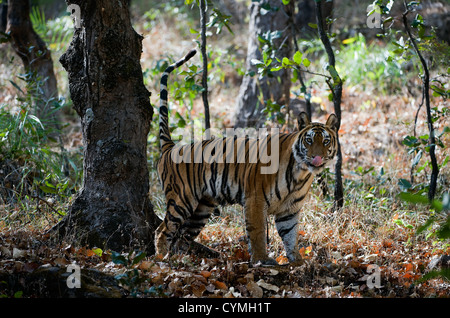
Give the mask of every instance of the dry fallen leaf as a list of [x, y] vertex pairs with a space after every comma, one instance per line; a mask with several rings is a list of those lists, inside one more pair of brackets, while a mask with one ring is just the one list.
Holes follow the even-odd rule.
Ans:
[[252, 297], [259, 298], [261, 298], [263, 295], [263, 291], [262, 289], [257, 283], [253, 281], [249, 281], [246, 286], [247, 289]]
[[19, 258], [27, 256], [27, 251], [25, 250], [21, 250], [14, 247], [13, 250], [12, 257], [16, 259], [17, 258]]
[[277, 292], [279, 291], [279, 287], [275, 285], [270, 284], [266, 282], [262, 279], [260, 279], [257, 283], [257, 285], [267, 290], [271, 290], [272, 291]]
[[220, 281], [217, 281], [213, 282], [214, 286], [219, 289], [225, 290], [229, 290], [228, 289], [225, 283], [224, 283]]

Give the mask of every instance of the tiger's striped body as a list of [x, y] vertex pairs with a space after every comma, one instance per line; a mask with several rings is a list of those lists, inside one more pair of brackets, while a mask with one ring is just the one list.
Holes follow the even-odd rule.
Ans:
[[[266, 216], [274, 215], [278, 233], [283, 241], [288, 259], [292, 262], [300, 260], [297, 244], [298, 235], [298, 213], [313, 181], [314, 175], [322, 171], [325, 164], [334, 157], [336, 150], [335, 116], [331, 115], [326, 125], [318, 123], [310, 123], [304, 112], [299, 117], [299, 131], [289, 134], [269, 135], [257, 144], [255, 139], [230, 137], [205, 140], [175, 148], [170, 136], [167, 115], [167, 75], [176, 67], [184, 63], [186, 58], [169, 67], [163, 75], [161, 82], [160, 135], [162, 153], [158, 165], [158, 172], [166, 197], [167, 211], [164, 221], [157, 230], [155, 242], [157, 254], [166, 255], [174, 246], [183, 249], [199, 234], [216, 206], [239, 203], [244, 207], [247, 231], [251, 245], [253, 262], [261, 261], [266, 264], [276, 264], [276, 261], [269, 258], [266, 250]], [[269, 174], [261, 173], [261, 168], [270, 165], [259, 160], [255, 162], [249, 159], [256, 147], [277, 150], [279, 160], [277, 172]], [[226, 149], [228, 143], [236, 149], [246, 150], [240, 153], [245, 155], [245, 161], [238, 157], [238, 151], [234, 151], [232, 157], [226, 157], [227, 152], [223, 152], [221, 160], [209, 162], [202, 152], [209, 147], [217, 149]], [[192, 159], [175, 163], [172, 156], [174, 151], [178, 154], [188, 154]], [[198, 158], [199, 153], [202, 160], [198, 164], [194, 157]]]

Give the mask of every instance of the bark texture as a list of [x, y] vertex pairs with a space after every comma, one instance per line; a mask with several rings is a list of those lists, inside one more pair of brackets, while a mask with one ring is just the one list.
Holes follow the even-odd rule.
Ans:
[[66, 218], [61, 222], [59, 229], [61, 234], [74, 234], [73, 238], [79, 243], [118, 250], [122, 250], [137, 243], [145, 245], [149, 250], [153, 250], [153, 232], [158, 221], [149, 198], [149, 182], [146, 153], [147, 137], [153, 112], [149, 99], [150, 94], [144, 86], [140, 59], [142, 48], [142, 37], [135, 32], [131, 25], [127, 0], [116, 1], [104, 0], [66, 1], [68, 5], [74, 4], [79, 6], [81, 17], [81, 28], [76, 29], [70, 46], [60, 61], [69, 74], [69, 88], [74, 107], [81, 119], [84, 149], [83, 186], [72, 205]]
[[[267, 32], [282, 31], [280, 37], [273, 40], [273, 46], [276, 50], [275, 56], [281, 60], [284, 57], [291, 57], [293, 45], [292, 36], [289, 27], [291, 14], [288, 12], [294, 10], [294, 1], [291, 1], [289, 5], [283, 5], [281, 0], [266, 0], [259, 2], [251, 2], [250, 9], [249, 35], [246, 65], [246, 73], [253, 72], [257, 73], [257, 68], [251, 63], [252, 59], [263, 60], [258, 36]], [[246, 75], [243, 79], [237, 101], [236, 110], [235, 127], [260, 127], [264, 125], [265, 117], [261, 112], [265, 105], [265, 101], [269, 99], [281, 105], [288, 105], [290, 93], [290, 71], [286, 69], [275, 72], [272, 78], [266, 77], [259, 79], [257, 75], [253, 76]], [[267, 11], [261, 7], [268, 4], [272, 8], [278, 7], [277, 11], [273, 10]]]

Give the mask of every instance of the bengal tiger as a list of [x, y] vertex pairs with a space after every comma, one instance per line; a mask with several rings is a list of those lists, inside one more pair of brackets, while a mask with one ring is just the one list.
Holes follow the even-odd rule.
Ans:
[[[185, 251], [187, 247], [198, 235], [207, 222], [211, 214], [218, 205], [239, 204], [244, 207], [246, 231], [249, 238], [252, 263], [260, 262], [265, 265], [277, 265], [277, 261], [268, 256], [266, 245], [266, 220], [268, 215], [274, 215], [277, 231], [282, 239], [289, 262], [302, 261], [298, 248], [298, 222], [299, 212], [313, 181], [314, 175], [322, 172], [325, 166], [337, 153], [337, 117], [332, 113], [325, 124], [319, 123], [311, 123], [306, 113], [302, 112], [298, 117], [298, 131], [291, 133], [269, 134], [265, 138], [255, 139], [235, 136], [198, 141], [181, 147], [176, 146], [171, 137], [168, 122], [168, 98], [167, 83], [169, 74], [197, 53], [193, 49], [182, 59], [166, 68], [161, 78], [159, 131], [161, 155], [157, 165], [158, 174], [166, 197], [166, 216], [155, 232], [155, 243], [156, 253], [165, 256], [177, 250]], [[258, 147], [278, 152], [279, 156], [278, 169], [272, 173], [262, 173], [262, 168], [267, 168], [269, 164], [258, 159], [252, 163], [249, 159]], [[212, 162], [208, 162], [204, 152], [208, 149], [226, 149], [227, 145], [243, 151], [246, 160], [239, 160], [236, 150], [228, 159], [222, 154]], [[176, 161], [174, 154], [191, 160]], [[273, 149], [277, 137], [278, 146]]]

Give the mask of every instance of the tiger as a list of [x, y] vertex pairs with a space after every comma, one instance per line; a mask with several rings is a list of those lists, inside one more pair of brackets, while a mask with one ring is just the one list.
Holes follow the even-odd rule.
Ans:
[[[157, 164], [158, 175], [165, 195], [166, 211], [164, 219], [155, 232], [155, 253], [166, 257], [175, 252], [185, 252], [201, 231], [216, 208], [229, 204], [240, 204], [243, 208], [245, 216], [245, 227], [249, 241], [250, 259], [251, 264], [278, 265], [278, 261], [268, 256], [266, 236], [266, 221], [269, 214], [274, 216], [277, 231], [282, 240], [288, 261], [292, 263], [302, 262], [298, 247], [299, 215], [301, 206], [307, 196], [315, 175], [321, 173], [327, 164], [332, 161], [337, 151], [337, 128], [338, 120], [335, 114], [330, 114], [325, 124], [310, 121], [305, 111], [299, 114], [297, 120], [297, 130], [291, 133], [268, 134], [255, 140], [248, 137], [233, 137], [212, 138], [195, 142], [179, 147], [172, 140], [168, 122], [168, 77], [171, 72], [185, 63], [195, 55], [196, 51], [192, 50], [182, 59], [166, 68], [161, 77], [159, 133], [161, 154]], [[236, 152], [232, 156], [233, 160], [225, 160], [225, 154], [218, 160], [207, 162], [206, 157], [201, 154], [201, 163], [194, 160], [175, 161], [174, 153], [193, 159], [200, 152], [210, 149], [225, 149], [229, 145], [245, 150], [245, 160], [238, 160]], [[258, 146], [278, 153], [278, 169], [272, 173], [262, 173], [263, 167], [267, 168], [269, 164], [259, 159], [250, 161], [253, 149]]]

